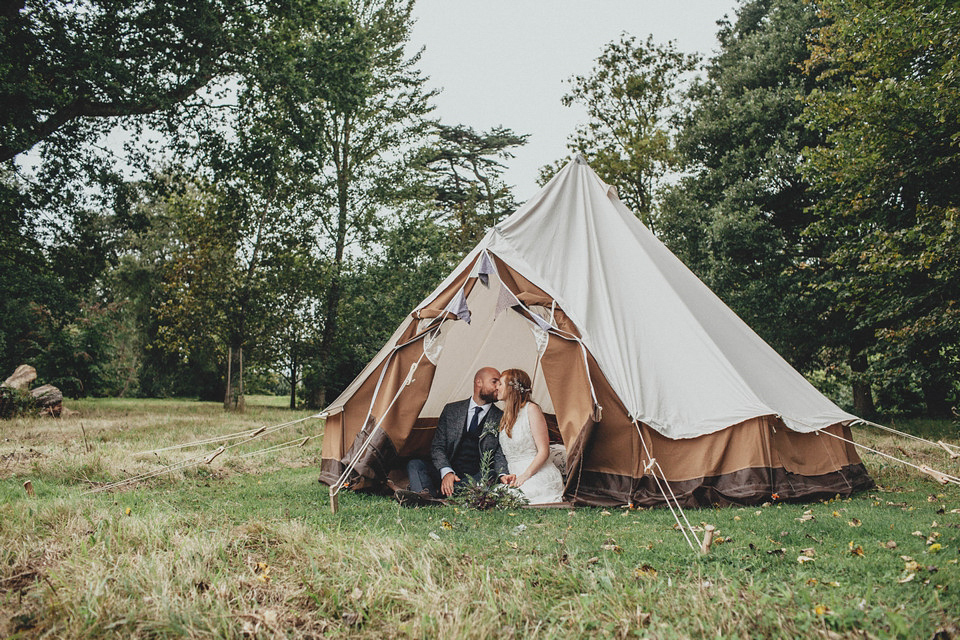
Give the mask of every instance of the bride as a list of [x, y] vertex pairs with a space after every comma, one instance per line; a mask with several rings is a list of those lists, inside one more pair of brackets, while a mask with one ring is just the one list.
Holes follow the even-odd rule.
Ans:
[[562, 478], [554, 463], [548, 462], [549, 452], [549, 440], [545, 418], [540, 407], [529, 400], [532, 384], [527, 373], [519, 369], [509, 369], [501, 373], [498, 391], [498, 399], [504, 402], [503, 416], [500, 422], [499, 440], [501, 449], [507, 461], [509, 473], [501, 477], [501, 481], [520, 488], [531, 504], [562, 502], [563, 485]]

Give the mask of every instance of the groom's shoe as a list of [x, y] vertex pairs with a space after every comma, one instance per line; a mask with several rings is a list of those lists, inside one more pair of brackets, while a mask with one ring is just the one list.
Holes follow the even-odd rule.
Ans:
[[402, 506], [409, 507], [446, 505], [446, 501], [438, 498], [434, 498], [428, 491], [416, 492], [404, 489], [397, 489], [394, 493], [394, 497]]

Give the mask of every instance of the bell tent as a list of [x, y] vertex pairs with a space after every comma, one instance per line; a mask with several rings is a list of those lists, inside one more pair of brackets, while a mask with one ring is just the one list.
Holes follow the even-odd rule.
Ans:
[[434, 292], [416, 307], [365, 369], [326, 410], [321, 481], [332, 487], [348, 479], [352, 488], [381, 486], [406, 457], [426, 456], [443, 405], [470, 396], [474, 372], [482, 366], [525, 369], [534, 381], [532, 398], [545, 410], [553, 440], [565, 447], [565, 499], [582, 504], [647, 506], [666, 503], [673, 495], [684, 506], [806, 499], [848, 494], [874, 486], [853, 446], [849, 426], [858, 420], [821, 394], [739, 318], [646, 228], [584, 161], [577, 156], [523, 207], [494, 227]]

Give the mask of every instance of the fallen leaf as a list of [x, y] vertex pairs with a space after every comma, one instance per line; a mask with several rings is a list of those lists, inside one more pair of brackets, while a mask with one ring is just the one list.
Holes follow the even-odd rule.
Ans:
[[815, 549], [813, 548], [808, 548], [806, 549], [802, 549], [801, 552], [802, 555], [813, 558], [814, 556], [815, 558]]
[[612, 551], [616, 553], [621, 553], [622, 549], [619, 545], [613, 544], [605, 544], [600, 548], [607, 551]]
[[805, 512], [800, 518], [796, 518], [797, 521], [802, 522], [810, 521], [815, 519], [815, 516], [809, 513], [810, 512]]
[[655, 578], [657, 575], [657, 570], [648, 564], [645, 564], [640, 567], [634, 569], [634, 576], [637, 580], [642, 577], [646, 577]]
[[807, 586], [814, 586], [818, 584], [818, 580], [814, 578], [811, 578], [806, 581]]
[[918, 570], [920, 565], [915, 561], [912, 560], [905, 562], [905, 570], [908, 572], [914, 572]]
[[888, 549], [895, 549], [897, 548], [897, 544], [894, 540], [889, 540], [884, 546]]
[[933, 543], [935, 544], [930, 545], [928, 549], [928, 551], [932, 553], [936, 553], [940, 551], [942, 546], [938, 543]]
[[837, 511], [833, 511], [832, 514], [833, 517], [839, 518], [842, 515]]
[[740, 521], [741, 519], [742, 518], [738, 515], [734, 516], [734, 518], [735, 521]]
[[851, 554], [854, 555], [863, 557], [865, 555], [863, 549], [861, 545], [856, 545], [851, 541], [848, 546]]
[[131, 508], [127, 507], [125, 510], [125, 514], [128, 516], [132, 514]]
[[808, 556], [800, 555], [802, 556], [798, 556], [797, 561], [798, 563], [803, 564], [814, 561], [814, 558]]
[[855, 518], [848, 522], [848, 526], [855, 527], [859, 527], [863, 524], [862, 523], [859, 519]]
[[589, 565], [595, 564], [599, 562], [599, 558], [595, 556], [593, 557], [592, 557], [587, 560], [587, 564], [591, 564]]
[[453, 529], [453, 525], [448, 521], [447, 520], [443, 520], [441, 524], [444, 529], [451, 530]]
[[355, 587], [353, 591], [352, 591], [350, 595], [351, 599], [355, 600], [359, 600], [363, 596], [363, 592], [359, 587]]
[[429, 532], [428, 536], [432, 539], [435, 540], [440, 540], [440, 536], [438, 535], [434, 532]]
[[824, 584], [833, 587], [839, 587], [841, 586], [839, 582], [835, 581], [830, 581]]
[[915, 531], [911, 534], [914, 536], [920, 537], [924, 537], [924, 535], [922, 532], [918, 531]]
[[814, 607], [814, 611], [817, 616], [823, 616], [827, 614], [829, 610], [825, 605], [819, 604]]
[[914, 573], [910, 573], [905, 576], [905, 577], [898, 579], [898, 583], [903, 584], [911, 581], [915, 578], [916, 574]]

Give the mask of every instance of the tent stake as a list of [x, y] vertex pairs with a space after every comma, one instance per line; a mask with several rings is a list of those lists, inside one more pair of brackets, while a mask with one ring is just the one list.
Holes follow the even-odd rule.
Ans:
[[331, 510], [334, 515], [338, 512], [339, 508], [337, 491], [336, 492], [334, 487], [331, 486], [329, 490], [330, 498], [330, 502]]
[[701, 552], [704, 554], [708, 554], [710, 551], [714, 536], [715, 526], [707, 524], [704, 528], [704, 536], [701, 545]]
[[926, 465], [920, 465], [919, 469], [924, 473], [929, 475], [942, 484], [947, 485], [950, 481], [947, 475], [943, 473], [933, 469]]
[[948, 447], [948, 445], [941, 440], [938, 440], [937, 443], [940, 446], [948, 453], [951, 459], [960, 458], [960, 454], [957, 453]]

